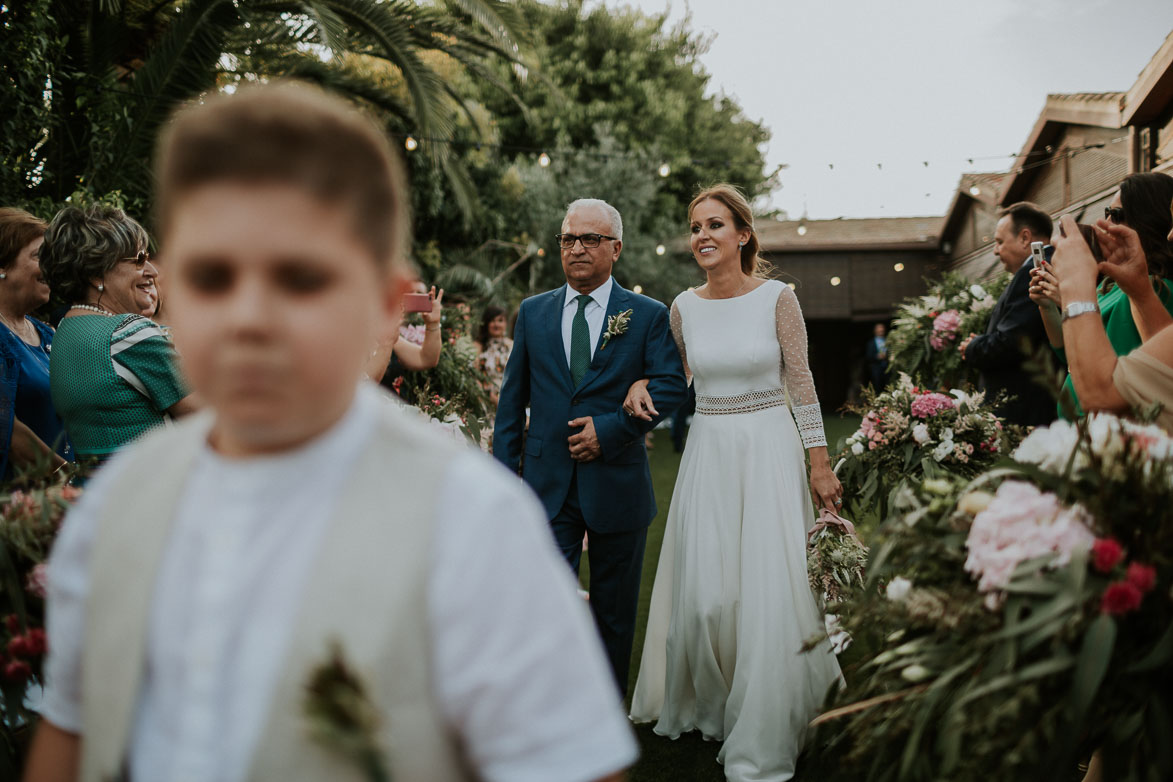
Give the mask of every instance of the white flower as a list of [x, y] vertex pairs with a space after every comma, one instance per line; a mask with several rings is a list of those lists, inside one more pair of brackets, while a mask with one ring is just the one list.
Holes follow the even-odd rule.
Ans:
[[995, 306], [996, 302], [993, 297], [988, 296], [982, 299], [975, 301], [971, 306], [971, 310], [977, 312], [985, 311], [991, 309]]
[[934, 449], [932, 453], [933, 458], [938, 462], [942, 461], [953, 453], [954, 445], [952, 439], [942, 439]]
[[885, 594], [887, 599], [894, 602], [903, 602], [907, 597], [913, 584], [907, 579], [898, 576], [892, 579], [886, 587]]
[[851, 447], [851, 451], [853, 455], [857, 456], [861, 455], [865, 451], [864, 447], [861, 443], [857, 441], [852, 443]]
[[972, 297], [976, 300], [982, 300], [988, 298], [988, 293], [978, 284], [973, 284], [968, 290]]
[[922, 422], [916, 425], [912, 431], [912, 437], [919, 445], [924, 445], [932, 441], [927, 424]]
[[[1065, 468], [1078, 439], [1078, 431], [1074, 424], [1065, 420], [1058, 420], [1046, 427], [1038, 427], [1025, 438], [1011, 456], [1018, 462], [1037, 465], [1045, 471], [1055, 474], [1061, 474]], [[1086, 455], [1081, 452], [1076, 456], [1075, 469], [1080, 469], [1087, 464]]]

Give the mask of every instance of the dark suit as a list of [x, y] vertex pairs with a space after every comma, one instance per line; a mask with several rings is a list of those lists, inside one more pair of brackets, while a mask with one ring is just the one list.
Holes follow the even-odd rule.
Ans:
[[1055, 420], [1055, 402], [1046, 389], [1037, 383], [1023, 366], [1028, 357], [1047, 344], [1046, 331], [1037, 305], [1029, 299], [1028, 290], [1033, 259], [1029, 258], [1016, 273], [994, 307], [986, 333], [972, 339], [965, 352], [965, 360], [981, 372], [984, 387], [993, 394], [1002, 389], [1015, 398], [998, 411], [1010, 422], [1025, 425], [1043, 425]]
[[[686, 386], [681, 359], [670, 333], [668, 309], [658, 301], [625, 290], [615, 282], [592, 361], [577, 388], [573, 385], [563, 343], [562, 323], [566, 286], [530, 298], [522, 303], [516, 323], [513, 349], [506, 367], [498, 405], [494, 436], [494, 457], [516, 472], [524, 457], [522, 476], [543, 502], [557, 542], [577, 575], [584, 531], [590, 530], [591, 606], [621, 691], [625, 691], [633, 639], [644, 544], [656, 507], [643, 435], [656, 424], [629, 417], [621, 408], [629, 387], [638, 379], [649, 378], [649, 392], [659, 411], [672, 412], [684, 401]], [[570, 420], [591, 415], [602, 452], [596, 460], [579, 464], [570, 457], [568, 438], [581, 430], [568, 426]], [[601, 347], [607, 319], [629, 308], [632, 312], [627, 331]], [[528, 436], [525, 431], [527, 405], [530, 409]]]
[[868, 341], [865, 350], [865, 356], [869, 372], [869, 378], [873, 388], [878, 393], [882, 392], [887, 384], [887, 373], [889, 364], [886, 343], [882, 359], [879, 347], [876, 342], [876, 337], [872, 336]]

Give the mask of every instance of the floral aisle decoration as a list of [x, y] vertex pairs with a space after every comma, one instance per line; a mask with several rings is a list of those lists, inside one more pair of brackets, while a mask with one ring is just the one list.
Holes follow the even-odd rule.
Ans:
[[[417, 372], [406, 372], [391, 380], [392, 387], [406, 401], [453, 434], [459, 434], [472, 443], [480, 445], [490, 404], [487, 389], [487, 379], [479, 368], [479, 357], [471, 335], [472, 314], [468, 304], [458, 303], [444, 308], [441, 323], [442, 345], [439, 362], [434, 369]], [[401, 337], [422, 344], [423, 327], [410, 322], [401, 329]]]
[[4, 778], [16, 778], [23, 737], [33, 717], [24, 706], [28, 688], [42, 683], [42, 662], [47, 649], [44, 625], [44, 605], [46, 582], [46, 562], [54, 539], [67, 510], [80, 496], [81, 491], [67, 484], [71, 474], [63, 469], [47, 479], [29, 482], [20, 489], [0, 491], [0, 651], [0, 771], [11, 770], [12, 776], [0, 774]]
[[971, 282], [957, 273], [948, 272], [939, 280], [930, 284], [927, 295], [905, 300], [897, 309], [887, 341], [890, 361], [889, 368], [892, 373], [903, 372], [923, 383], [939, 386], [949, 386], [978, 382], [976, 371], [961, 362], [958, 346], [970, 333], [984, 334], [995, 303], [1009, 282], [1011, 276], [1003, 274], [979, 284]]
[[927, 479], [899, 491], [868, 566], [868, 587], [839, 609], [842, 626], [869, 654], [845, 673], [849, 685], [820, 723], [809, 766], [816, 778], [828, 780], [902, 780], [1077, 779], [1077, 763], [1099, 749], [1107, 779], [1138, 782], [1173, 778], [1173, 553], [1173, 441], [1161, 430], [1098, 414], [1077, 426], [1063, 422], [1031, 433], [1014, 452], [1015, 462], [967, 481], [955, 476]]
[[877, 521], [886, 517], [891, 497], [908, 483], [952, 474], [971, 477], [983, 471], [1005, 456], [1022, 435], [1017, 427], [1003, 425], [983, 392], [969, 392], [959, 389], [944, 393], [915, 385], [903, 372], [888, 389], [878, 394], [865, 389], [862, 404], [852, 409], [863, 417], [860, 428], [840, 443], [835, 471], [843, 484], [851, 518]]

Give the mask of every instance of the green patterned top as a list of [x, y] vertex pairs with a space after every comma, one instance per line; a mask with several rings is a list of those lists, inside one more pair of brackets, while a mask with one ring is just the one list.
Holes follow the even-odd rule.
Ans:
[[78, 456], [102, 456], [110, 454], [145, 432], [164, 423], [167, 410], [189, 393], [179, 375], [173, 345], [159, 325], [139, 315], [82, 315], [63, 319], [58, 327], [50, 356], [50, 386], [53, 401]]
[[[1097, 296], [1101, 316], [1108, 339], [1117, 356], [1127, 355], [1143, 343], [1133, 319], [1129, 299], [1118, 286], [1113, 286], [1111, 290]], [[1078, 416], [1082, 417], [1084, 413], [1079, 403], [1071, 375], [1067, 374], [1062, 393], [1072, 400]], [[1169, 312], [1173, 315], [1173, 281], [1165, 280], [1163, 289], [1160, 294], [1161, 301]], [[1066, 352], [1061, 350], [1055, 351], [1066, 363]], [[1058, 404], [1059, 416], [1064, 419], [1063, 404]]]

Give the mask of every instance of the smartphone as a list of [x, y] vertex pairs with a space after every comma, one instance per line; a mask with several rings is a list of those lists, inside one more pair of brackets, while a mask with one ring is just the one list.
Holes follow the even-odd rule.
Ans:
[[1042, 242], [1037, 241], [1031, 243], [1031, 252], [1036, 268], [1042, 268], [1048, 264], [1053, 253], [1054, 249], [1051, 245], [1046, 245]]
[[403, 303], [404, 311], [408, 313], [416, 313], [431, 312], [433, 308], [432, 301], [429, 294], [411, 293], [406, 293], [403, 297]]

